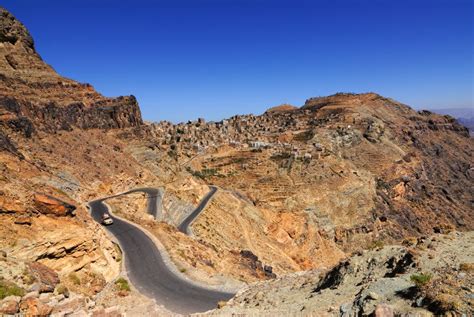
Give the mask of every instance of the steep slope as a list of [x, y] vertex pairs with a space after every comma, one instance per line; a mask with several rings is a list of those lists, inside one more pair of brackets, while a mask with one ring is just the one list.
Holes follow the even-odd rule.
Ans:
[[[141, 172], [139, 165], [132, 157], [121, 153], [123, 144], [107, 132], [109, 128], [134, 129], [142, 124], [140, 111], [134, 97], [107, 98], [94, 91], [91, 86], [61, 77], [49, 65], [45, 64], [35, 50], [33, 40], [26, 28], [7, 11], [0, 7], [0, 234], [2, 260], [0, 266], [0, 282], [3, 292], [8, 285], [16, 285], [21, 288], [15, 293], [26, 291], [52, 292], [60, 281], [60, 289], [70, 288], [73, 303], [56, 302], [57, 306], [86, 308], [86, 300], [75, 293], [91, 296], [103, 289], [106, 284], [117, 277], [121, 270], [120, 250], [91, 219], [83, 204], [89, 197], [104, 193], [114, 186], [120, 186], [119, 190], [133, 185]], [[35, 315], [50, 312], [58, 312], [55, 307], [41, 306], [37, 299], [31, 298], [20, 303], [7, 302], [6, 307], [16, 307], [26, 314]], [[38, 266], [49, 275], [57, 274], [51, 287], [43, 291], [41, 273], [38, 277], [28, 268], [32, 265]], [[8, 313], [2, 305], [0, 313]]]

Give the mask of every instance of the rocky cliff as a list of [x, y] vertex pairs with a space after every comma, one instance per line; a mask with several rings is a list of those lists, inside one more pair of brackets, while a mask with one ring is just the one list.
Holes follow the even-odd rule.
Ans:
[[14, 18], [12, 14], [0, 7], [0, 126], [23, 132], [27, 137], [35, 129], [51, 132], [62, 130], [70, 130], [75, 127], [83, 129], [97, 128], [102, 129], [131, 127], [142, 125], [142, 119], [136, 99], [132, 96], [113, 98], [104, 97], [95, 91], [91, 85], [81, 83], [62, 77], [54, 71], [52, 67], [46, 64], [35, 50], [33, 38], [23, 24]]

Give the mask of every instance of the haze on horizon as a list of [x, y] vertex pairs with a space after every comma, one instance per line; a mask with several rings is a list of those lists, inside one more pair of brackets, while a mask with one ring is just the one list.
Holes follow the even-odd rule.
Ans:
[[152, 121], [168, 120], [176, 122], [203, 117], [209, 120], [217, 120], [237, 114], [262, 113], [266, 108], [283, 103], [301, 106], [306, 98], [342, 92], [376, 92], [418, 108], [474, 108], [473, 67], [473, 3], [467, 0], [338, 1], [221, 1], [213, 0], [191, 1], [120, 1], [102, 0], [63, 1], [53, 0], [43, 3], [32, 0], [5, 0], [3, 5], [28, 27], [36, 41], [36, 47], [42, 58], [64, 76], [94, 85], [97, 90], [108, 96], [133, 94], [137, 97], [145, 119]]

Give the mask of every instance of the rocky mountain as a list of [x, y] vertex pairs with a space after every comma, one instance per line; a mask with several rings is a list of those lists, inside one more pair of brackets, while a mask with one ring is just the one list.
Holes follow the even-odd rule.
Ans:
[[[468, 252], [453, 266], [474, 261], [469, 253], [470, 233], [473, 229], [473, 140], [466, 129], [451, 117], [413, 109], [394, 100], [375, 94], [339, 94], [308, 99], [301, 107], [282, 105], [270, 109], [261, 115], [238, 115], [219, 122], [207, 122], [203, 119], [177, 124], [167, 122], [143, 123], [137, 101], [133, 96], [113, 98], [104, 97], [90, 86], [59, 76], [35, 51], [33, 39], [26, 28], [6, 10], [0, 9], [0, 289], [17, 295], [0, 301], [0, 313], [53, 314], [80, 312], [100, 315], [109, 312], [146, 315], [167, 313], [133, 288], [129, 291], [118, 289], [114, 283], [121, 274], [122, 256], [120, 249], [91, 217], [85, 206], [88, 201], [138, 187], [156, 187], [163, 194], [159, 216], [155, 219], [145, 212], [146, 196], [135, 194], [109, 200], [115, 213], [145, 228], [160, 241], [175, 265], [190, 279], [209, 285], [248, 286], [219, 313], [237, 311], [254, 313], [258, 306], [271, 313], [272, 300], [279, 308], [311, 314], [319, 302], [313, 300], [303, 311], [300, 304], [307, 299], [309, 289], [327, 292], [338, 298], [325, 308], [337, 311], [343, 303], [350, 303], [350, 311], [372, 312], [376, 301], [365, 308], [366, 294], [354, 302], [354, 294], [374, 285], [392, 271], [384, 265], [409, 257], [411, 251], [401, 246], [381, 247], [390, 244], [401, 244], [451, 232], [457, 248]], [[203, 212], [193, 223], [191, 236], [183, 235], [176, 227], [199, 203], [208, 192], [210, 184], [218, 186], [218, 191]], [[433, 253], [433, 257], [440, 260], [439, 267], [420, 266], [420, 270], [444, 270], [441, 253]], [[283, 287], [292, 291], [281, 296], [266, 290], [273, 287]], [[261, 289], [268, 293], [269, 302], [253, 298]], [[374, 265], [351, 267], [353, 257]], [[405, 275], [393, 283], [399, 286], [409, 283]], [[341, 280], [346, 279], [364, 283], [352, 287]], [[463, 301], [451, 311], [462, 312], [465, 306]], [[413, 302], [409, 299], [398, 302], [407, 307]], [[446, 271], [443, 276], [454, 276], [460, 272]], [[432, 310], [428, 300], [420, 305]], [[420, 250], [428, 245], [420, 243]]]
[[104, 97], [95, 91], [91, 85], [81, 83], [62, 77], [55, 72], [53, 68], [45, 63], [35, 50], [33, 39], [22, 23], [17, 20], [5, 9], [0, 8], [0, 66], [1, 72], [0, 85], [0, 124], [23, 132], [28, 136], [36, 129], [52, 132], [60, 130], [70, 130], [74, 127], [83, 128], [120, 128], [142, 125], [142, 119], [136, 99], [132, 96], [113, 98]]

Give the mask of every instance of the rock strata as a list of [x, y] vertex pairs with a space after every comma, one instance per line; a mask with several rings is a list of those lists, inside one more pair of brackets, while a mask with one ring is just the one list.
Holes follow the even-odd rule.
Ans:
[[[9, 128], [23, 133], [28, 136], [33, 132], [33, 128], [49, 132], [53, 132], [61, 130], [70, 130], [75, 127], [83, 129], [97, 128], [101, 129], [122, 128], [139, 126], [143, 123], [137, 101], [134, 96], [111, 98], [104, 97], [95, 91], [91, 85], [79, 83], [62, 77], [55, 72], [52, 67], [46, 64], [35, 50], [34, 41], [25, 26], [6, 10], [0, 7], [0, 128]], [[2, 138], [0, 134], [0, 144], [9, 145], [6, 141], [1, 142]]]

